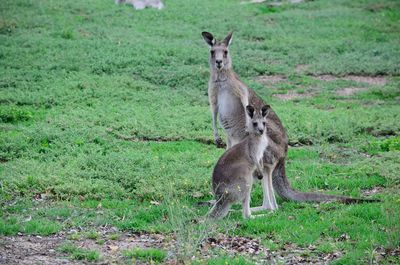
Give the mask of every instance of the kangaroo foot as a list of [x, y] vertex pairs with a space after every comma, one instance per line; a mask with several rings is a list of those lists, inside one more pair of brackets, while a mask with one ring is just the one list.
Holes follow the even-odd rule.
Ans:
[[260, 206], [258, 207], [252, 207], [251, 210], [253, 212], [261, 211], [265, 210], [269, 211], [273, 211], [276, 210], [271, 207], [265, 206]]

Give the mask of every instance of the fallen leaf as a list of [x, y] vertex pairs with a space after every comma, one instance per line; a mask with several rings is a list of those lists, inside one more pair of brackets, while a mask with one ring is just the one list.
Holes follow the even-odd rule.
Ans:
[[160, 205], [160, 203], [156, 201], [150, 201], [150, 204], [155, 205]]
[[338, 241], [346, 241], [350, 239], [350, 236], [348, 234], [344, 233], [338, 238]]
[[194, 192], [192, 195], [193, 198], [200, 198], [204, 196], [204, 194], [200, 192]]
[[107, 247], [112, 251], [116, 251], [120, 248], [119, 247], [114, 245], [111, 245]]

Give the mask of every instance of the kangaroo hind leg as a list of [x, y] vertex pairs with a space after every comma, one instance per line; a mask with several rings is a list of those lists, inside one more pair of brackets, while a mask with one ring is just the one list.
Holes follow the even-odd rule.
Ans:
[[251, 216], [251, 211], [250, 207], [251, 195], [250, 190], [245, 196], [245, 197], [242, 204], [243, 210], [243, 217], [246, 218], [250, 218]]
[[277, 204], [274, 190], [273, 186], [272, 173], [274, 171], [270, 170], [268, 173], [268, 181], [269, 199], [270, 203], [271, 201], [272, 210], [277, 210], [278, 208], [278, 204]]

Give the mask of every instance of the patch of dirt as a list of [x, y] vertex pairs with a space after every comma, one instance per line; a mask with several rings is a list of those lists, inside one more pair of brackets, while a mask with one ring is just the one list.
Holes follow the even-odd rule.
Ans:
[[342, 80], [353, 81], [359, 83], [365, 83], [371, 85], [384, 86], [387, 82], [387, 78], [384, 76], [369, 76], [351, 75], [347, 75], [342, 77], [338, 77], [333, 75], [318, 75], [313, 77], [318, 80], [330, 82], [331, 81]]
[[273, 96], [281, 100], [287, 101], [290, 100], [298, 99], [314, 97], [313, 96], [316, 94], [313, 92], [298, 93], [294, 91], [288, 91], [288, 93], [284, 94], [274, 94]]
[[400, 133], [395, 129], [391, 128], [382, 129], [379, 129], [372, 127], [367, 127], [363, 129], [363, 131], [373, 136], [378, 137], [396, 136]]
[[373, 253], [375, 257], [376, 262], [378, 262], [375, 264], [380, 264], [382, 260], [386, 259], [389, 257], [397, 258], [400, 257], [400, 247], [399, 247], [392, 249], [385, 248], [381, 246], [381, 247], [376, 248]]
[[230, 255], [243, 254], [259, 255], [259, 254], [263, 253], [265, 257], [270, 256], [269, 250], [261, 245], [259, 241], [250, 238], [242, 237], [235, 237], [227, 236], [223, 234], [220, 234], [216, 237], [211, 237], [205, 240], [201, 245], [201, 250], [202, 256], [207, 258], [211, 257], [209, 250], [217, 248], [223, 250]]
[[341, 252], [326, 253], [322, 253], [316, 254], [316, 246], [310, 245], [304, 248], [296, 246], [295, 244], [288, 243], [283, 246], [283, 248], [280, 252], [279, 250], [274, 263], [279, 264], [293, 265], [300, 264], [328, 264], [335, 260], [339, 258], [343, 255]]
[[295, 71], [297, 73], [304, 73], [309, 67], [309, 65], [301, 64], [297, 65], [296, 64]]
[[209, 238], [203, 243], [201, 251], [203, 256], [207, 254], [210, 248], [217, 248], [222, 249], [231, 255], [238, 255], [236, 254], [250, 256], [256, 264], [326, 264], [342, 256], [342, 253], [338, 252], [332, 253], [316, 254], [316, 247], [313, 245], [303, 248], [290, 243], [285, 244], [280, 250], [271, 251], [265, 247], [257, 240], [245, 237], [232, 237], [220, 234], [214, 238], [213, 237]]
[[62, 243], [64, 239], [62, 235], [55, 235], [47, 237], [30, 236], [4, 237], [0, 240], [0, 264], [7, 264], [11, 265], [24, 264], [30, 265], [37, 264], [49, 265], [56, 264], [83, 264], [78, 262], [72, 262], [55, 251]]
[[339, 79], [341, 79], [337, 77], [332, 75], [316, 75], [318, 76], [313, 76], [313, 78], [321, 81], [328, 81], [326, 82], [334, 81]]
[[[173, 142], [186, 140], [189, 141], [193, 141], [208, 145], [215, 145], [214, 141], [210, 139], [202, 138], [195, 138], [175, 137], [153, 136], [138, 135], [136, 132], [133, 132], [133, 136], [126, 136], [121, 134], [117, 132], [112, 128], [107, 128], [107, 132], [114, 135], [116, 138], [128, 141], [141, 142], [145, 142], [149, 141], [156, 142]], [[218, 143], [217, 147], [220, 148], [225, 148], [226, 144], [222, 141]]]
[[242, 1], [241, 4], [253, 4], [262, 3], [266, 1], [267, 0], [251, 0], [249, 1]]
[[369, 88], [353, 87], [347, 87], [349, 88], [344, 88], [337, 91], [336, 92], [337, 95], [340, 96], [349, 96], [353, 95], [362, 91], [367, 91], [368, 89]]
[[[139, 248], [143, 249], [150, 248], [164, 249], [167, 253], [166, 264], [179, 264], [174, 258], [174, 253], [175, 249], [178, 244], [173, 234], [127, 233], [119, 233], [117, 229], [113, 228], [103, 228], [96, 231], [99, 235], [99, 239], [90, 239], [84, 238], [76, 240], [69, 240], [67, 235], [76, 233], [77, 231], [72, 230], [68, 233], [64, 232], [54, 235], [45, 237], [20, 235], [21, 236], [5, 237], [1, 238], [0, 243], [0, 264], [8, 264], [13, 265], [19, 264], [32, 265], [36, 264], [53, 265], [87, 264], [122, 264], [127, 261], [122, 254], [124, 250]], [[296, 264], [325, 264], [342, 256], [342, 253], [337, 252], [333, 253], [318, 253], [315, 246], [311, 245], [307, 247], [299, 247], [294, 244], [285, 244], [281, 249], [272, 251], [262, 245], [258, 240], [246, 237], [234, 237], [220, 234], [215, 237], [210, 237], [201, 242], [199, 246], [197, 258], [202, 259], [217, 257], [217, 252], [212, 250], [221, 250], [229, 255], [243, 255], [252, 260], [257, 264], [273, 263]], [[57, 249], [66, 242], [82, 248], [99, 251], [100, 255], [100, 260], [96, 262], [80, 261], [68, 259], [68, 254], [61, 253]], [[110, 240], [110, 235], [116, 233], [120, 236], [114, 240]], [[99, 240], [103, 240], [103, 244], [99, 244]]]
[[104, 245], [99, 245], [95, 240], [87, 239], [81, 240], [76, 242], [77, 246], [88, 249], [96, 250], [100, 253], [101, 259], [105, 264], [120, 264], [123, 262], [124, 258], [122, 254], [124, 250], [130, 250], [136, 248], [144, 249], [148, 248], [165, 249], [171, 249], [174, 244], [174, 239], [167, 239], [166, 235], [158, 234], [136, 233], [138, 234], [125, 233], [127, 234], [121, 234], [117, 240], [110, 240], [103, 236], [102, 239], [106, 239]]
[[383, 188], [385, 187], [377, 186], [373, 188], [368, 190], [365, 190], [361, 193], [365, 196], [369, 196], [374, 195], [379, 193], [383, 193], [381, 192], [385, 189]]
[[396, 3], [373, 3], [366, 6], [365, 9], [371, 12], [379, 12], [383, 10], [388, 9], [396, 8], [396, 4], [397, 6], [400, 4]]
[[292, 147], [309, 146], [313, 145], [313, 143], [311, 139], [304, 138], [300, 138], [298, 139], [290, 139], [288, 144]]
[[280, 82], [286, 81], [288, 79], [283, 75], [265, 75], [257, 77], [256, 81], [257, 81], [263, 84], [274, 84]]
[[129, 233], [121, 234], [114, 240], [109, 239], [110, 235], [117, 233], [118, 230], [114, 228], [105, 228], [98, 231], [99, 239], [104, 240], [104, 244], [99, 244], [96, 239], [89, 239], [85, 238], [77, 240], [68, 240], [68, 234], [73, 234], [77, 232], [73, 230], [68, 233], [62, 232], [56, 235], [44, 237], [38, 236], [29, 236], [3, 237], [0, 242], [0, 264], [8, 264], [13, 265], [21, 264], [32, 265], [36, 264], [49, 265], [89, 264], [87, 261], [82, 261], [72, 260], [68, 258], [68, 254], [64, 254], [57, 250], [62, 244], [69, 243], [81, 248], [99, 251], [101, 259], [96, 262], [91, 262], [94, 264], [122, 264], [125, 259], [122, 254], [124, 250], [129, 250], [135, 248], [149, 248], [168, 249], [172, 247], [173, 240], [167, 240], [165, 235], [157, 234], [151, 234], [141, 233], [133, 234]]
[[385, 85], [387, 81], [385, 76], [362, 76], [348, 75], [350, 76], [345, 76], [343, 79], [360, 83], [366, 83], [372, 85], [376, 85], [381, 86]]

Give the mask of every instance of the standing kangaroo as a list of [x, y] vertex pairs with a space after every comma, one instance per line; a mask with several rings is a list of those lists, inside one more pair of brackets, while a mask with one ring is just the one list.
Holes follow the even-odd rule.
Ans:
[[[230, 148], [244, 139], [246, 135], [245, 129], [246, 127], [245, 106], [249, 105], [257, 107], [266, 105], [261, 98], [257, 96], [253, 90], [249, 88], [241, 81], [233, 70], [230, 54], [228, 49], [232, 39], [232, 32], [222, 41], [217, 41], [211, 33], [203, 31], [202, 36], [210, 48], [209, 62], [211, 70], [208, 91], [209, 100], [212, 114], [212, 121], [215, 144], [219, 147], [223, 145], [218, 133], [217, 120], [219, 115], [220, 123], [227, 136], [227, 147]], [[263, 205], [257, 209], [275, 210], [277, 206], [274, 195], [271, 202], [267, 194], [273, 193], [272, 186], [267, 184], [273, 182], [273, 188], [284, 200], [321, 202], [324, 201], [340, 201], [346, 203], [354, 203], [367, 201], [372, 202], [377, 200], [360, 199], [343, 196], [314, 193], [300, 192], [292, 189], [285, 172], [285, 159], [287, 155], [288, 145], [288, 139], [284, 128], [278, 116], [271, 110], [267, 118], [267, 131], [268, 145], [264, 151], [263, 164], [267, 177], [263, 177], [262, 181], [263, 193]]]
[[248, 219], [251, 215], [250, 203], [251, 197], [251, 192], [253, 181], [253, 172], [257, 169], [263, 173], [262, 159], [264, 151], [268, 144], [268, 139], [266, 136], [266, 117], [269, 111], [269, 106], [264, 106], [260, 109], [256, 109], [251, 106], [246, 106], [247, 116], [247, 129], [248, 135], [244, 140], [230, 148], [221, 156], [214, 169], [212, 179], [213, 192], [215, 196], [216, 202], [209, 215], [211, 218], [218, 219], [222, 218], [226, 216], [232, 204], [238, 202], [242, 202], [243, 208], [243, 216]]

